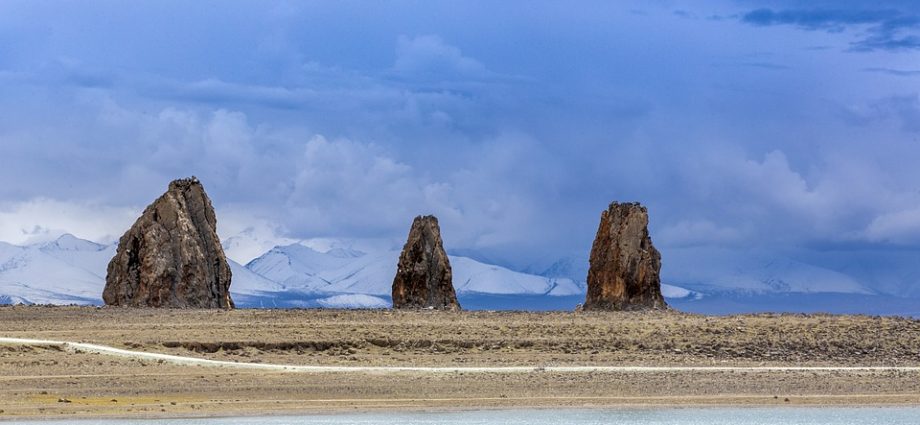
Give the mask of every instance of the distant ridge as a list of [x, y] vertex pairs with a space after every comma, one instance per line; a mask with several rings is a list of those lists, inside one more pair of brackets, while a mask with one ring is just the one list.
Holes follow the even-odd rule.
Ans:
[[[714, 261], [707, 272], [692, 268], [693, 273], [675, 275], [668, 266], [687, 271], [683, 252], [670, 250], [662, 270], [662, 292], [670, 305], [681, 311], [720, 314], [769, 311], [886, 314], [920, 316], [920, 299], [873, 293], [846, 275], [805, 263], [738, 252], [716, 251], [706, 257]], [[387, 248], [391, 245], [375, 243], [359, 248], [351, 242], [316, 244], [306, 241], [273, 247], [246, 266], [230, 261], [233, 278], [231, 293], [239, 307], [250, 308], [324, 307], [329, 308], [377, 308], [390, 307], [389, 292], [399, 252]], [[0, 304], [66, 304], [99, 305], [101, 289], [104, 285], [105, 266], [114, 254], [115, 246], [96, 243], [65, 234], [59, 240], [23, 246], [0, 242]], [[487, 264], [462, 256], [450, 255], [458, 298], [467, 309], [571, 310], [584, 300], [584, 283], [575, 276], [542, 276], [514, 271], [500, 266]], [[256, 265], [269, 258], [279, 276], [293, 276], [287, 284], [258, 273]], [[581, 264], [577, 257], [566, 257], [560, 263]], [[308, 269], [314, 270], [312, 275], [295, 271]], [[303, 244], [324, 248], [324, 253]], [[826, 278], [802, 280], [815, 275]], [[781, 281], [787, 285], [770, 284]]]

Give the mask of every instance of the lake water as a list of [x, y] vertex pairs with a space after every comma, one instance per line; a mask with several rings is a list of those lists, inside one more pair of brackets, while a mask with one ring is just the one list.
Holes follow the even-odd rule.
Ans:
[[[653, 409], [575, 410], [514, 410], [423, 413], [377, 413], [232, 418], [155, 420], [79, 421], [54, 421], [53, 423], [63, 425], [105, 424], [170, 425], [188, 424], [197, 425], [277, 425], [300, 424], [337, 425], [431, 425], [438, 424], [513, 425], [547, 425], [551, 424], [580, 425], [717, 425], [883, 425], [920, 425], [920, 407], [905, 408], [901, 407], [889, 408], [866, 407], [862, 408], [677, 408]], [[33, 424], [37, 422], [10, 422], [14, 423]]]

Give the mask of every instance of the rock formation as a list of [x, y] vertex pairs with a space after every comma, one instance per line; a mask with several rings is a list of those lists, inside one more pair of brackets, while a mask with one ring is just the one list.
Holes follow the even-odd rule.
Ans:
[[231, 271], [216, 231], [216, 217], [211, 203], [200, 182], [193, 177], [170, 182], [168, 191], [147, 208], [136, 222], [120, 239], [116, 254], [109, 264], [103, 298], [107, 305], [182, 308], [233, 308], [229, 291]]
[[444, 250], [437, 218], [433, 216], [419, 216], [414, 219], [407, 241], [400, 256], [392, 289], [393, 308], [431, 308], [449, 310], [456, 310], [460, 309], [452, 283], [452, 272], [448, 257]]
[[584, 310], [621, 310], [666, 309], [666, 304], [661, 293], [660, 278], [661, 259], [660, 254], [653, 246], [648, 231], [648, 214], [646, 208], [637, 203], [620, 203], [614, 202], [601, 215], [600, 223], [590, 255], [590, 266], [587, 279], [588, 290]]

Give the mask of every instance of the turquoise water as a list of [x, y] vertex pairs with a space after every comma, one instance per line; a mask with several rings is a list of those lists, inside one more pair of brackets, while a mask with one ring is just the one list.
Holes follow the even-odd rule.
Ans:
[[[376, 413], [230, 418], [153, 420], [81, 421], [52, 421], [59, 425], [110, 424], [157, 425], [254, 425], [258, 424], [277, 425], [300, 424], [335, 425], [432, 425], [436, 424], [513, 425], [545, 425], [554, 424], [577, 425], [717, 425], [875, 425], [920, 425], [920, 407], [902, 408], [866, 408], [679, 408], [655, 409], [577, 410], [517, 410], [422, 413]], [[10, 422], [26, 424], [35, 424], [35, 422]]]

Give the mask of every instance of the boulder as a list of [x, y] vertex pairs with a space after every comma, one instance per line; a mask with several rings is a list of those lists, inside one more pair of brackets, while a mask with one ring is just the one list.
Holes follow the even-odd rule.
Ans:
[[648, 231], [648, 213], [646, 208], [637, 203], [620, 203], [614, 202], [601, 215], [600, 223], [590, 255], [590, 264], [587, 280], [588, 290], [583, 310], [626, 310], [667, 309], [661, 290], [660, 278], [661, 258], [660, 254], [653, 245]]
[[120, 239], [116, 254], [108, 266], [103, 299], [107, 305], [120, 306], [186, 308], [234, 308], [230, 295], [231, 271], [216, 231], [216, 215], [202, 184], [194, 177], [172, 181], [167, 192], [145, 209], [142, 215]]
[[444, 249], [437, 218], [433, 216], [419, 216], [414, 219], [408, 238], [399, 258], [396, 275], [393, 282], [392, 293], [393, 307], [399, 309], [411, 309], [428, 308], [448, 310], [460, 310], [452, 282], [452, 272], [448, 257]]

